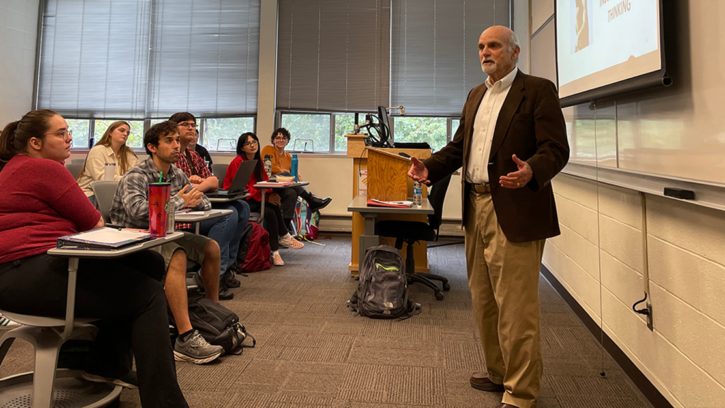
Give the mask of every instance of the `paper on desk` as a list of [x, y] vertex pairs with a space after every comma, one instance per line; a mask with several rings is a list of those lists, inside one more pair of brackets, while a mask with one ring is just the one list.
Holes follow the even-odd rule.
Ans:
[[101, 228], [67, 237], [63, 237], [70, 241], [83, 242], [98, 244], [116, 244], [128, 241], [132, 241], [145, 239], [150, 236], [148, 232], [140, 232], [125, 230], [120, 230], [112, 228]]
[[191, 216], [196, 216], [203, 215], [206, 213], [203, 211], [191, 211], [187, 212], [176, 212], [176, 215]]

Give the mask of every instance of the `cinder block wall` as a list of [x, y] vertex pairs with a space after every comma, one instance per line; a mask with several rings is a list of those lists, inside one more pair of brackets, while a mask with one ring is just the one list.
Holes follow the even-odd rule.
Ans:
[[649, 267], [651, 304], [653, 308], [654, 331], [648, 329], [645, 318], [632, 311], [632, 304], [643, 297], [642, 197], [637, 192], [563, 174], [553, 180], [562, 231], [562, 235], [547, 241], [543, 263], [598, 324], [602, 315], [605, 333], [614, 341], [672, 404], [677, 407], [725, 407], [725, 212], [710, 209], [666, 198], [646, 195], [647, 256]]

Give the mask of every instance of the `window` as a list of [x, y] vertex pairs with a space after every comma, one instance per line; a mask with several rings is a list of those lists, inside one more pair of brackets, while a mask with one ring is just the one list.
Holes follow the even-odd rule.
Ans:
[[437, 151], [447, 144], [449, 138], [448, 133], [447, 118], [441, 117], [408, 117], [398, 116], [394, 118], [394, 142], [427, 142], [431, 147], [433, 151]]
[[330, 152], [331, 126], [331, 114], [292, 114], [282, 114], [281, 126], [287, 129], [291, 135], [291, 139], [287, 149], [291, 151], [296, 149], [300, 151]]
[[253, 117], [240, 117], [238, 118], [213, 118], [203, 119], [204, 123], [203, 128], [203, 138], [200, 138], [199, 144], [203, 145], [210, 151], [230, 151], [235, 152], [238, 139], [240, 135], [246, 132], [255, 132], [255, 121]]
[[[144, 121], [127, 121], [130, 125], [130, 134], [126, 143], [128, 147], [135, 149], [142, 149], [144, 129]], [[116, 119], [106, 119], [102, 120], [95, 120], [94, 129], [94, 144], [99, 142], [110, 125], [118, 120]]]
[[72, 149], [87, 149], [89, 144], [90, 124], [91, 120], [75, 119], [65, 119], [69, 127], [73, 132], [72, 139]]
[[[334, 142], [334, 150], [337, 152], [347, 152], [347, 138], [343, 137], [347, 134], [353, 133], [354, 129], [354, 114], [336, 114], [335, 117]], [[364, 115], [360, 115], [360, 120], [364, 119]]]
[[419, 0], [396, 0], [391, 3], [390, 92], [392, 106], [404, 105], [408, 114], [425, 116], [459, 116], [469, 90], [486, 80], [486, 75], [482, 73], [477, 51], [478, 40], [484, 28], [494, 25], [510, 26], [510, 0], [462, 1]]

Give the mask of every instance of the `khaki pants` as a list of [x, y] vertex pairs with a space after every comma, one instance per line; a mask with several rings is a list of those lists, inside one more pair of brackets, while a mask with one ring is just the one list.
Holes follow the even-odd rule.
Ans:
[[522, 408], [530, 408], [535, 402], [539, 394], [542, 365], [540, 350], [540, 316], [538, 294], [539, 271], [543, 252], [544, 240], [521, 243], [513, 243], [506, 238], [498, 223], [488, 186], [472, 186], [468, 199], [468, 214], [465, 226], [466, 231], [465, 246], [468, 276], [474, 314], [480, 333], [489, 378], [496, 383], [502, 383], [505, 388], [503, 402]]

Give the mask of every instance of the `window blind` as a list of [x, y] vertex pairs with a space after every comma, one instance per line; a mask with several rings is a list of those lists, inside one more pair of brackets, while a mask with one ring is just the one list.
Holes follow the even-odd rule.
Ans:
[[477, 45], [480, 34], [491, 25], [502, 25], [510, 27], [510, 17], [509, 0], [392, 0], [391, 45], [391, 102], [393, 106], [404, 105], [408, 115], [459, 116], [469, 90], [485, 81], [487, 75], [481, 71]]
[[69, 117], [117, 118], [140, 119], [151, 117], [167, 117], [174, 112], [189, 111], [204, 117], [231, 116], [256, 112], [259, 33], [259, 0], [46, 0], [43, 10], [37, 104], [39, 108], [53, 109]]
[[378, 105], [387, 105], [389, 100], [390, 1], [375, 0], [279, 0], [277, 84], [276, 100], [278, 109], [285, 110], [347, 112], [374, 111]]

